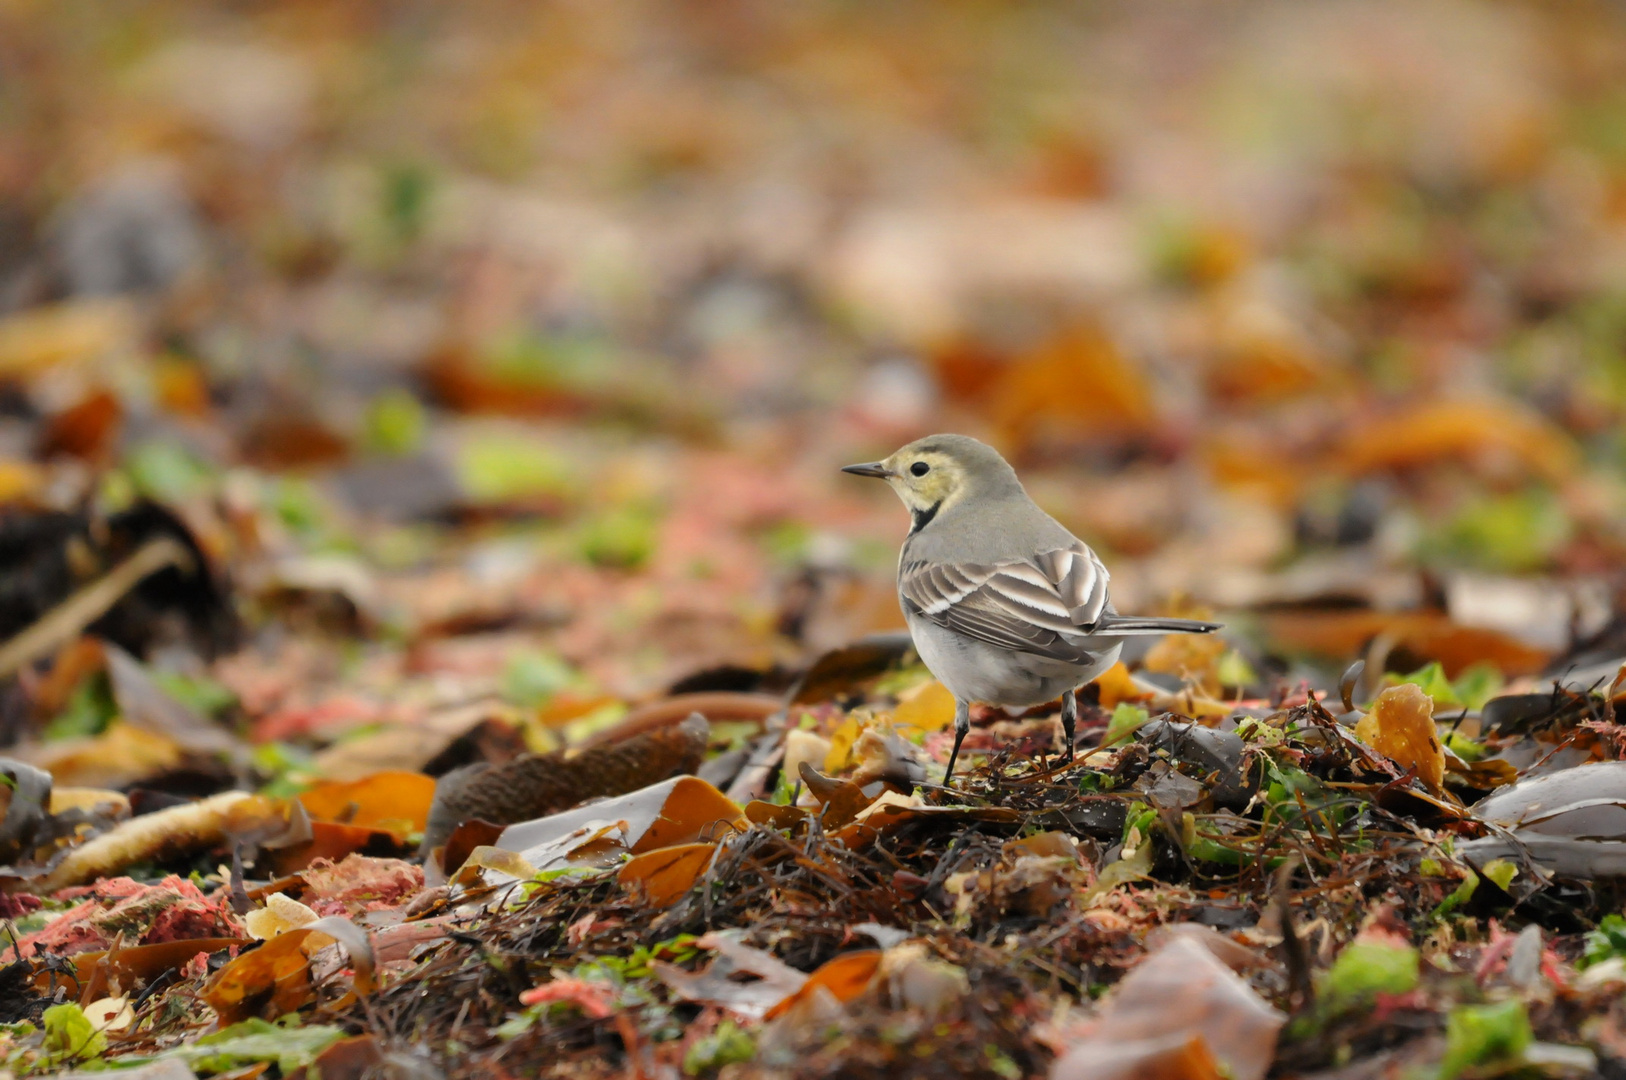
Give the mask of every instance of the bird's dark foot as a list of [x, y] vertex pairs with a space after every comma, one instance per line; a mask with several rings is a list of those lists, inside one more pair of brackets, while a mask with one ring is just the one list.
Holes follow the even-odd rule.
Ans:
[[1070, 765], [1075, 761], [1075, 738], [1077, 715], [1076, 691], [1068, 690], [1062, 696], [1061, 722], [1063, 731], [1066, 762]]
[[943, 782], [945, 787], [952, 787], [952, 780], [954, 771], [961, 745], [969, 730], [969, 703], [965, 701], [957, 701], [954, 723], [955, 727], [955, 739]]

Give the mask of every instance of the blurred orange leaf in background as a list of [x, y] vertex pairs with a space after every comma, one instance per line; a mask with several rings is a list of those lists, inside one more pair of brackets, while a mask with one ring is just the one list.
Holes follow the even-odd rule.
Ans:
[[1385, 469], [1415, 467], [1448, 458], [1461, 458], [1475, 464], [1490, 455], [1507, 455], [1530, 473], [1553, 481], [1571, 476], [1580, 464], [1580, 451], [1571, 438], [1548, 421], [1514, 404], [1492, 400], [1474, 401], [1432, 401], [1415, 404], [1391, 416], [1361, 423], [1345, 437], [1335, 456], [1339, 469], [1356, 475]]
[[1007, 445], [1027, 449], [1048, 437], [1145, 434], [1158, 419], [1153, 394], [1142, 372], [1099, 327], [1088, 324], [1075, 324], [1061, 331], [1009, 366], [993, 387], [989, 415]]

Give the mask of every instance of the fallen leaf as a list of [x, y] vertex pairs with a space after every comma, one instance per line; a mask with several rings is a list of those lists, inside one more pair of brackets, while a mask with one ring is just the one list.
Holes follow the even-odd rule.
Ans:
[[841, 954], [817, 968], [796, 991], [784, 997], [765, 1014], [765, 1019], [772, 1019], [783, 1014], [814, 993], [821, 990], [833, 996], [836, 1001], [844, 1003], [854, 1000], [870, 988], [880, 967], [883, 954], [882, 950], [862, 950]]
[[1433, 701], [1418, 685], [1403, 683], [1385, 689], [1374, 702], [1371, 711], [1356, 724], [1355, 736], [1394, 761], [1403, 769], [1413, 771], [1434, 791], [1439, 791], [1444, 778], [1445, 758], [1433, 717]]
[[373, 950], [365, 932], [345, 917], [329, 916], [308, 925], [281, 933], [256, 949], [241, 954], [221, 968], [200, 991], [201, 996], [227, 1024], [258, 1018], [272, 1019], [297, 1010], [313, 999], [316, 989], [310, 978], [310, 957], [335, 940], [345, 947], [355, 972], [354, 983], [357, 994], [370, 994], [375, 986]]
[[1173, 938], [1134, 969], [1110, 992], [1098, 1015], [1068, 1040], [1073, 1044], [1059, 1056], [1052, 1069], [1051, 1080], [1127, 1080], [1144, 1076], [1196, 1077], [1225, 1075], [1238, 1080], [1262, 1080], [1274, 1058], [1277, 1034], [1287, 1018], [1265, 1002], [1208, 948], [1188, 936]]
[[695, 885], [711, 866], [717, 850], [716, 843], [689, 843], [654, 849], [634, 856], [619, 871], [617, 880], [624, 885], [639, 888], [650, 904], [661, 907], [668, 906], [688, 892]]
[[421, 831], [426, 827], [436, 785], [435, 779], [420, 773], [387, 770], [351, 782], [323, 781], [297, 796], [315, 822], [331, 822], [392, 832], [404, 841], [407, 833]]
[[[797, 993], [808, 980], [808, 976], [783, 963], [771, 954], [738, 942], [735, 930], [705, 934], [695, 942], [696, 947], [715, 951], [717, 955], [702, 971], [690, 972], [664, 961], [654, 960], [650, 967], [664, 983], [685, 1000], [721, 1006], [748, 1020], [760, 1020], [774, 1007]], [[741, 975], [754, 976], [748, 981], [740, 979]]]
[[1508, 402], [1487, 399], [1452, 401], [1425, 400], [1387, 418], [1361, 423], [1350, 432], [1334, 456], [1338, 468], [1352, 474], [1429, 464], [1445, 458], [1464, 459], [1472, 463], [1489, 454], [1503, 454], [1520, 463], [1530, 473], [1550, 481], [1561, 481], [1573, 475], [1581, 460], [1579, 448], [1569, 436], [1538, 414]]
[[438, 780], [421, 847], [424, 852], [442, 844], [460, 822], [476, 819], [507, 825], [567, 809], [595, 796], [619, 795], [678, 773], [691, 773], [702, 761], [709, 736], [709, 724], [697, 713], [677, 725], [637, 735], [619, 743], [591, 748], [575, 756], [526, 754], [498, 767], [478, 764], [454, 771]]
[[506, 827], [497, 840], [498, 847], [519, 852], [540, 871], [622, 850], [634, 855], [659, 848], [700, 841], [714, 841], [726, 831], [745, 827], [746, 821], [737, 805], [710, 784], [693, 777], [683, 776], [566, 812]]

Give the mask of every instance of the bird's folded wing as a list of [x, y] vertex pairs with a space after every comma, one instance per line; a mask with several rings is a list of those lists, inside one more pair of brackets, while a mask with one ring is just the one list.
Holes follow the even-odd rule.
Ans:
[[920, 561], [908, 562], [901, 568], [899, 585], [902, 598], [908, 610], [941, 626], [1003, 648], [1080, 663], [1093, 649], [1083, 640], [1107, 608], [1108, 572], [1089, 548], [1079, 543], [1026, 559], [990, 564], [963, 564]]

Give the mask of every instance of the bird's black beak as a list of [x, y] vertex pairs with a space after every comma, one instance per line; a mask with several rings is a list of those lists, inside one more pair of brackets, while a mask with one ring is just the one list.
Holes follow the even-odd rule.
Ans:
[[855, 475], [885, 479], [894, 474], [880, 462], [867, 463], [850, 465], [842, 468], [841, 471]]

